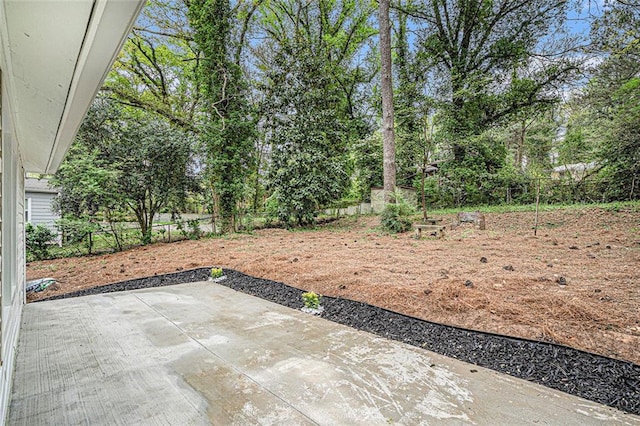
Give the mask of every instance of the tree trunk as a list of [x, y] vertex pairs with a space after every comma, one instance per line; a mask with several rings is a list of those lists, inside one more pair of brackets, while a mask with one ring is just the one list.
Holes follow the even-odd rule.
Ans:
[[396, 185], [395, 139], [394, 130], [394, 116], [391, 55], [391, 39], [389, 14], [390, 0], [379, 0], [379, 21], [380, 43], [381, 65], [381, 86], [383, 119], [382, 124], [383, 148], [383, 182], [385, 203], [391, 203], [395, 202], [393, 195]]

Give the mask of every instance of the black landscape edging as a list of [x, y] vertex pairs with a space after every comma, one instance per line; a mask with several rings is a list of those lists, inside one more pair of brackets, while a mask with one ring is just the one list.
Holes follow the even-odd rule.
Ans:
[[205, 281], [210, 277], [211, 271], [210, 267], [199, 268], [142, 278], [133, 279], [81, 290], [65, 294], [57, 295], [34, 301], [38, 302], [77, 297], [98, 294], [156, 287], [200, 281]]
[[[471, 330], [430, 322], [363, 303], [346, 299], [324, 297], [322, 318], [387, 338], [405, 343], [536, 383], [640, 416], [640, 365], [610, 358], [560, 345]], [[278, 282], [252, 277], [237, 271], [225, 269], [226, 278], [218, 284], [295, 309], [303, 307], [301, 296], [304, 291]], [[48, 300], [102, 293], [145, 288], [205, 280], [209, 278], [211, 269], [207, 267], [121, 282], [43, 299]]]

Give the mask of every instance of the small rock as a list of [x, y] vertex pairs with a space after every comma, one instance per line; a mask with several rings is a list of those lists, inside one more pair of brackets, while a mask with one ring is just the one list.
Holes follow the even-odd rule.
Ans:
[[557, 240], [555, 239], [552, 240], [552, 245], [557, 246], [559, 244]]
[[485, 257], [481, 257], [480, 260], [481, 263], [487, 263], [488, 261], [489, 260]]
[[596, 257], [597, 256], [592, 253], [588, 253], [590, 254], [587, 254], [587, 258], [588, 257], [592, 259], [595, 259]]
[[473, 288], [474, 286], [472, 282], [473, 281], [467, 280], [466, 280], [464, 284], [465, 286], [469, 288]]
[[180, 267], [176, 268], [176, 271], [182, 271], [183, 269], [183, 267]]
[[354, 271], [354, 275], [358, 275], [358, 274], [357, 270], [355, 273]]
[[557, 281], [558, 284], [562, 286], [567, 285], [567, 281], [565, 277], [561, 276], [559, 276], [556, 281]]
[[508, 271], [514, 271], [514, 267], [511, 265], [507, 265], [502, 268]]
[[472, 373], [476, 373], [479, 371], [476, 369], [470, 369], [470, 372]]
[[125, 268], [123, 267], [120, 268], [120, 273], [124, 273], [125, 272]]
[[600, 289], [596, 289], [595, 288], [594, 293], [601, 293], [602, 290]]
[[592, 247], [600, 245], [600, 243], [599, 242], [596, 242], [586, 245], [587, 248]]
[[426, 295], [428, 295], [432, 293], [432, 290], [426, 289], [424, 291], [425, 296]]
[[570, 248], [568, 249], [574, 250], [578, 250], [579, 248], [577, 246], [573, 245], [568, 247]]
[[605, 248], [607, 249], [611, 249], [612, 248], [611, 245], [606, 245]]
[[340, 285], [339, 288], [341, 290], [345, 290], [347, 288], [346, 285]]
[[552, 263], [548, 263], [547, 266], [547, 267], [552, 268], [553, 266], [553, 264]]
[[300, 260], [296, 257], [295, 256], [292, 260], [292, 262], [297, 262]]

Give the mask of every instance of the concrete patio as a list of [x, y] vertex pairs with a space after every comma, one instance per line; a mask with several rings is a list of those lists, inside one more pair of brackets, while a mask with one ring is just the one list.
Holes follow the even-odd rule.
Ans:
[[19, 344], [9, 420], [10, 425], [146, 424], [153, 425], [244, 424], [304, 425], [445, 424], [510, 425], [523, 424], [588, 425], [615, 424], [640, 425], [640, 418], [588, 401], [397, 342], [390, 341], [237, 292], [209, 282], [180, 285], [31, 304], [25, 306]]

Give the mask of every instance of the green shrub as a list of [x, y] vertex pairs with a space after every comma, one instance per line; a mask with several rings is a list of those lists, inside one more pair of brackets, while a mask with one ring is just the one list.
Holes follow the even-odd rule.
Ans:
[[397, 204], [387, 204], [382, 214], [381, 221], [382, 228], [386, 231], [392, 233], [399, 233], [408, 231], [411, 227], [412, 222], [401, 214], [401, 207]]
[[49, 245], [56, 239], [56, 234], [45, 226], [41, 225], [34, 226], [30, 223], [27, 223], [25, 228], [26, 232], [26, 240], [27, 258], [37, 260], [42, 260], [49, 257]]
[[317, 309], [320, 307], [321, 295], [316, 294], [315, 292], [307, 292], [302, 294], [302, 297], [305, 307], [309, 309]]
[[180, 219], [176, 221], [176, 224], [179, 232], [185, 237], [191, 240], [199, 240], [202, 236], [202, 231], [200, 225], [199, 219], [189, 219], [185, 221]]
[[412, 223], [408, 217], [415, 213], [415, 208], [408, 204], [402, 196], [401, 192], [396, 190], [394, 193], [395, 204], [387, 204], [382, 214], [381, 221], [382, 228], [386, 231], [392, 233], [398, 233], [405, 232], [411, 229]]

